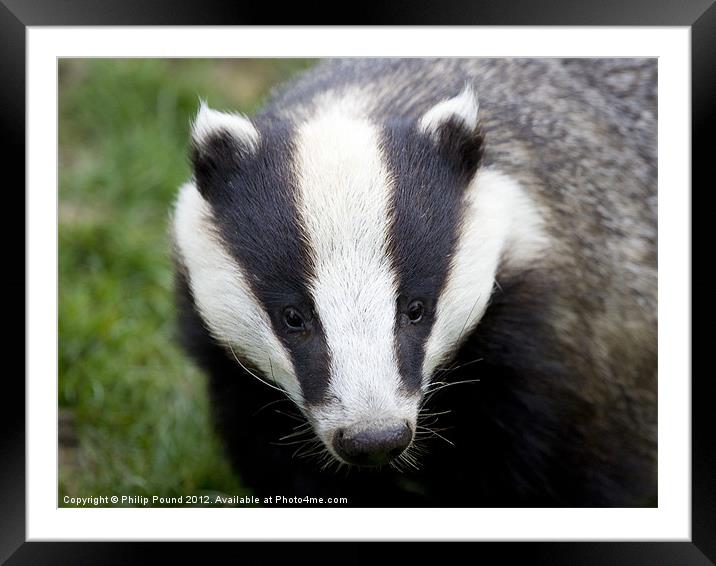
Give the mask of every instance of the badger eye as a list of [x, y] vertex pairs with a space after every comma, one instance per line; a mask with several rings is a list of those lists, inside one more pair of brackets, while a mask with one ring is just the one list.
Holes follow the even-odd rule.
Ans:
[[290, 330], [295, 331], [301, 331], [305, 330], [305, 322], [301, 314], [298, 310], [293, 307], [287, 307], [284, 311], [284, 316], [283, 318], [285, 326]]
[[411, 302], [408, 306], [407, 312], [408, 318], [411, 323], [418, 323], [422, 319], [424, 312], [424, 306], [422, 301], [416, 300]]

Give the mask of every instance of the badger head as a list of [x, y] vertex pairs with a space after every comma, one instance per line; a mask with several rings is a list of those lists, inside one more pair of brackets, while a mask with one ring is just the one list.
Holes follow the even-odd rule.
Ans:
[[372, 466], [396, 459], [414, 440], [421, 403], [437, 368], [454, 353], [460, 341], [482, 316], [491, 292], [504, 235], [495, 236], [494, 211], [497, 202], [486, 189], [480, 197], [478, 166], [482, 152], [477, 97], [468, 89], [427, 109], [419, 119], [398, 118], [379, 123], [345, 111], [338, 105], [299, 123], [264, 116], [252, 121], [241, 115], [217, 112], [202, 104], [193, 126], [192, 155], [195, 179], [180, 190], [174, 218], [174, 238], [198, 312], [216, 340], [257, 377], [282, 389], [298, 405], [331, 455], [340, 462]]

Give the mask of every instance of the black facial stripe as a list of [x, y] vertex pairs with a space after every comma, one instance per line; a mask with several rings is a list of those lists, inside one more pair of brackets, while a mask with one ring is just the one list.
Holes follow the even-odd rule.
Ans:
[[275, 332], [289, 352], [306, 404], [317, 404], [324, 400], [328, 387], [330, 360], [325, 338], [318, 321], [313, 321], [310, 337], [287, 334], [284, 328], [284, 308], [291, 305], [307, 316], [311, 313], [309, 285], [313, 273], [312, 256], [305, 235], [301, 233], [295, 196], [297, 182], [290, 166], [293, 149], [292, 132], [287, 124], [271, 123], [261, 127], [260, 147], [254, 151], [245, 150], [229, 133], [217, 132], [191, 153], [198, 190], [210, 204], [219, 234], [227, 250], [243, 269], [253, 292], [269, 315]]
[[[419, 133], [414, 124], [396, 123], [388, 126], [383, 133], [384, 152], [394, 181], [391, 212], [391, 226], [389, 248], [393, 265], [399, 279], [399, 298], [395, 329], [397, 357], [403, 385], [408, 392], [414, 392], [420, 388], [425, 347], [433, 324], [437, 300], [445, 284], [456, 245], [462, 216], [464, 190], [471, 177], [437, 149], [427, 135]], [[405, 319], [401, 320], [401, 315], [413, 299], [421, 299], [425, 305], [425, 315], [419, 324], [405, 324]]]

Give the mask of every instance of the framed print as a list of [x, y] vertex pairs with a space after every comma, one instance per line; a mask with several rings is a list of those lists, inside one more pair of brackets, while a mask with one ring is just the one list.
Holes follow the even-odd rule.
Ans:
[[[5, 413], [0, 556], [11, 564], [168, 558], [176, 550], [147, 541], [474, 541], [487, 553], [548, 563], [710, 563], [716, 558], [713, 453], [707, 377], [691, 370], [691, 183], [705, 175], [705, 139], [712, 117], [715, 7], [698, 1], [682, 8], [626, 4], [613, 11], [584, 6], [521, 11], [450, 4], [436, 17], [426, 4], [372, 13], [359, 26], [265, 26], [262, 17], [233, 17], [212, 4], [172, 11], [154, 6], [16, 3], [0, 5], [6, 48], [3, 55], [7, 165], [24, 162], [26, 382], [12, 381]], [[183, 558], [202, 550], [183, 544]]]

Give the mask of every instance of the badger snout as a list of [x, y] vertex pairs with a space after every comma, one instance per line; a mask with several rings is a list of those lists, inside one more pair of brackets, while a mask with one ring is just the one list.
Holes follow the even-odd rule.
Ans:
[[409, 421], [400, 419], [382, 419], [357, 423], [337, 430], [334, 434], [332, 444], [335, 451], [346, 463], [362, 466], [375, 466], [387, 463], [400, 455], [412, 442], [414, 431]]

